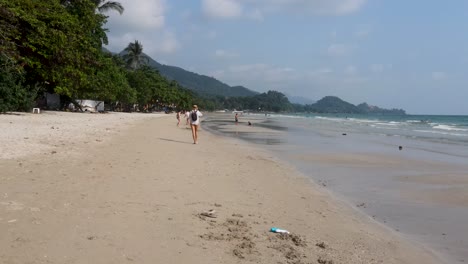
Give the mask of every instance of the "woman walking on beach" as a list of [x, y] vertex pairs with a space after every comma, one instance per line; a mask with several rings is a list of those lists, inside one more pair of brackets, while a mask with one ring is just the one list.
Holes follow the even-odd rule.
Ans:
[[181, 111], [178, 111], [176, 115], [177, 121], [178, 119], [177, 126], [178, 128], [180, 124]]
[[199, 110], [198, 112], [198, 107], [197, 105], [193, 105], [193, 109], [190, 113], [190, 119], [192, 134], [194, 144], [197, 144], [198, 142], [198, 130], [200, 123], [200, 117], [203, 116], [201, 112]]

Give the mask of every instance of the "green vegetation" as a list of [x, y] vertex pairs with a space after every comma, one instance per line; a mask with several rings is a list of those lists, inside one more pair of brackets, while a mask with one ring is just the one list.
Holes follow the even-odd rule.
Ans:
[[109, 109], [119, 111], [150, 111], [154, 109], [189, 109], [192, 103], [196, 103], [206, 110], [230, 109], [273, 112], [359, 113], [405, 114], [403, 110], [394, 109], [387, 110], [365, 104], [355, 106], [336, 97], [326, 97], [316, 103], [307, 105], [291, 104], [285, 95], [279, 92], [271, 91], [260, 94], [241, 86], [232, 87], [213, 78], [190, 72], [180, 68], [161, 64], [144, 54], [142, 43], [136, 40], [128, 45], [120, 55], [114, 55], [102, 48], [108, 42], [105, 27], [107, 20], [105, 13], [109, 11], [124, 12], [124, 7], [117, 2], [98, 0], [0, 0], [0, 112], [13, 111], [28, 111], [45, 92], [60, 94], [63, 108], [79, 99], [102, 100]]
[[205, 109], [209, 110], [228, 109], [246, 110], [255, 111], [280, 112], [289, 112], [293, 110], [292, 105], [284, 94], [276, 91], [269, 91], [266, 93], [258, 94], [254, 96], [244, 97], [234, 97], [212, 96], [206, 96], [201, 98], [200, 100]]
[[0, 0], [0, 111], [29, 111], [34, 105], [36, 99], [46, 92], [59, 94], [65, 105], [78, 99], [87, 99], [104, 101], [115, 110], [132, 110], [136, 103], [139, 110], [143, 111], [156, 108], [171, 107], [187, 107], [192, 104], [193, 94], [176, 83], [161, 76], [158, 71], [146, 67], [147, 57], [143, 53], [143, 46], [137, 41], [128, 45], [124, 59], [104, 51], [102, 47], [108, 43], [105, 26], [108, 18], [103, 13], [109, 11], [125, 12], [123, 6], [116, 2], [97, 0], [82, 0], [78, 1], [68, 0]]
[[157, 69], [162, 75], [171, 80], [176, 80], [181, 85], [204, 97], [211, 98], [216, 96], [229, 97], [245, 97], [257, 95], [258, 93], [241, 86], [236, 86], [232, 87], [212, 77], [210, 77], [191, 72], [178, 67], [173, 66], [163, 65], [154, 60], [149, 58], [149, 65]]
[[315, 103], [304, 107], [304, 111], [308, 112], [323, 113], [360, 113], [360, 110], [354, 105], [350, 103], [344, 101], [337, 97], [331, 96], [326, 96], [320, 100]]
[[203, 99], [200, 99], [207, 110], [226, 109], [230, 109], [254, 111], [267, 112], [271, 112], [322, 113], [338, 113], [361, 114], [378, 114], [401, 115], [406, 115], [405, 111], [401, 109], [394, 109], [388, 110], [373, 106], [370, 106], [365, 103], [356, 106], [344, 101], [337, 97], [331, 96], [327, 96], [313, 104], [302, 105], [300, 104], [292, 104], [284, 94], [276, 91], [268, 91], [268, 92], [249, 97], [227, 97], [215, 96]]

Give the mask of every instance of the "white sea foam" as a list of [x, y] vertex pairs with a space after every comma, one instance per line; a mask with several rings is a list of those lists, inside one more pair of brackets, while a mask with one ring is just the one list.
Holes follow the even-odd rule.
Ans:
[[447, 132], [438, 131], [430, 130], [414, 130], [415, 132], [428, 133], [444, 135], [459, 136], [461, 136], [468, 137], [468, 134], [453, 133]]
[[375, 120], [365, 119], [361, 119], [349, 118], [348, 120], [357, 122], [362, 123], [377, 123], [380, 121]]
[[347, 119], [341, 118], [333, 118], [329, 117], [315, 116], [316, 119], [318, 119], [330, 121], [336, 121], [334, 122], [338, 121], [341, 122]]
[[299, 119], [303, 119], [307, 117], [296, 115], [291, 115], [275, 114], [271, 114], [270, 117], [279, 117], [284, 118]]
[[446, 125], [438, 124], [432, 127], [435, 129], [445, 130], [454, 131], [468, 131], [468, 129], [464, 129], [449, 125]]
[[398, 126], [402, 123], [396, 122], [390, 122], [388, 123], [376, 123], [377, 125], [392, 126]]

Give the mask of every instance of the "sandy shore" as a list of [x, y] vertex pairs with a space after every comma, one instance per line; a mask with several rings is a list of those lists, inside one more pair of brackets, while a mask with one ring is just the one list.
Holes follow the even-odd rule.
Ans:
[[[175, 116], [160, 118], [150, 115], [92, 115], [55, 113], [50, 115], [24, 116], [0, 116], [0, 129], [8, 138], [1, 141], [0, 181], [0, 263], [297, 263], [440, 263], [433, 255], [356, 212], [333, 197], [290, 167], [273, 159], [268, 153], [238, 142], [200, 131], [200, 145], [193, 145], [189, 129], [175, 127]], [[283, 236], [268, 232], [272, 226], [288, 229], [293, 235]], [[214, 209], [216, 218], [206, 217], [200, 214]]]

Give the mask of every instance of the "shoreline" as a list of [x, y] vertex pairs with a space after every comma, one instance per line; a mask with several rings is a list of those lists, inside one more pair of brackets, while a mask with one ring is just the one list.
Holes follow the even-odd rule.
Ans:
[[[42, 257], [51, 263], [71, 262], [76, 263], [101, 263], [131, 261], [142, 263], [185, 263], [233, 263], [243, 262], [262, 263], [315, 263], [319, 260], [337, 263], [440, 263], [430, 252], [411, 243], [364, 218], [319, 188], [301, 173], [256, 147], [202, 131], [199, 145], [191, 144], [189, 129], [175, 127], [175, 118], [170, 116], [163, 118], [140, 120], [102, 144], [92, 143], [94, 147], [88, 152], [69, 159], [66, 155], [60, 156], [25, 158], [20, 166], [15, 160], [0, 160], [8, 175], [0, 175], [0, 193], [7, 193], [0, 200], [0, 229], [5, 235], [0, 240], [0, 246], [6, 249], [0, 256], [3, 262], [22, 263]], [[267, 231], [272, 225], [293, 231], [292, 241]], [[214, 208], [218, 214], [216, 218], [201, 217], [199, 213]], [[80, 143], [78, 153], [89, 147]]]
[[[340, 136], [342, 132], [334, 131], [337, 136], [333, 136], [330, 130], [323, 134], [319, 128], [313, 128], [305, 138], [300, 128], [295, 126], [296, 123], [281, 119], [280, 124], [291, 128], [290, 135], [282, 135], [283, 141], [275, 145], [258, 142], [255, 138], [263, 132], [251, 129], [250, 133], [229, 134], [224, 136], [237, 138], [245, 142], [259, 144], [260, 148], [269, 150], [280, 159], [296, 168], [302, 174], [334, 197], [368, 218], [414, 243], [423, 246], [449, 263], [465, 262], [467, 252], [464, 243], [463, 220], [467, 217], [465, 209], [468, 203], [463, 187], [468, 182], [462, 166], [453, 160], [438, 156], [434, 157], [420, 152], [420, 147], [409, 148], [402, 152], [394, 152], [393, 148], [389, 149], [386, 143], [384, 148], [375, 146], [375, 138], [371, 139], [372, 145], [355, 132], [345, 137]], [[298, 146], [297, 133], [304, 144]], [[315, 142], [308, 145], [304, 140]], [[346, 145], [342, 148], [333, 145]], [[420, 220], [425, 224], [419, 225]], [[450, 187], [446, 191], [443, 187]], [[350, 144], [355, 141], [360, 143]], [[372, 192], [384, 192], [379, 194]]]

